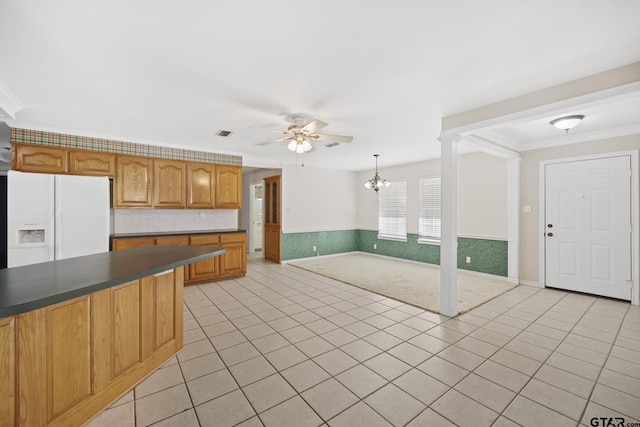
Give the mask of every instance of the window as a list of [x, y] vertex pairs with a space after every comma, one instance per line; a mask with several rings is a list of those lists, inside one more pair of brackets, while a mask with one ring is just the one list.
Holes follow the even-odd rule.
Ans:
[[419, 180], [420, 207], [419, 218], [419, 242], [439, 241], [441, 237], [441, 177], [426, 177]]
[[406, 220], [407, 182], [404, 180], [390, 181], [390, 186], [379, 190], [379, 212], [378, 237], [384, 239], [399, 240], [406, 241]]

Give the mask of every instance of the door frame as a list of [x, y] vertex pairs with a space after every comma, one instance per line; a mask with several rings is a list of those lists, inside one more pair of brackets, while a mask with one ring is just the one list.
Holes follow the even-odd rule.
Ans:
[[552, 164], [564, 163], [578, 161], [593, 160], [614, 157], [631, 156], [631, 219], [632, 223], [631, 252], [632, 286], [631, 303], [634, 305], [640, 305], [640, 284], [639, 280], [640, 256], [639, 210], [638, 161], [638, 150], [625, 150], [627, 151], [612, 152], [546, 160], [541, 161], [539, 167], [539, 279], [539, 285], [542, 289], [546, 287], [546, 250], [544, 237], [546, 232], [545, 216], [546, 212], [546, 166]]
[[[255, 253], [255, 231], [253, 226], [254, 216], [254, 207], [255, 203], [254, 192], [256, 186], [261, 186], [263, 189], [263, 196], [264, 194], [264, 180], [260, 180], [250, 184], [249, 189], [250, 194], [249, 197], [249, 236], [248, 253]], [[261, 250], [264, 258], [264, 223], [262, 220], [262, 236], [260, 244]], [[263, 200], [263, 210], [264, 212], [264, 197]]]

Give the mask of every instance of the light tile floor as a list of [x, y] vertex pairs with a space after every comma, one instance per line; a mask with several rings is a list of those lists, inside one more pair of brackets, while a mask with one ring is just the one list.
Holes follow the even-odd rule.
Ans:
[[607, 419], [592, 425], [591, 418], [624, 418], [625, 425], [640, 421], [640, 308], [623, 302], [554, 290], [520, 286], [470, 312], [451, 319], [290, 266], [273, 264], [259, 259], [249, 261], [247, 277], [185, 288], [184, 350], [91, 422], [89, 426], [321, 426], [533, 426], [606, 425]]

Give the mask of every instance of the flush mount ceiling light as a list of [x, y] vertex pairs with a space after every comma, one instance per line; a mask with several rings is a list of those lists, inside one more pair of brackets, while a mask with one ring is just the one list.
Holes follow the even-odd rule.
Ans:
[[585, 117], [584, 115], [570, 115], [572, 116], [567, 116], [554, 119], [549, 123], [558, 129], [563, 130], [568, 133], [572, 129], [580, 123]]
[[366, 189], [372, 189], [377, 192], [384, 187], [384, 188], [389, 187], [390, 183], [386, 180], [380, 177], [378, 173], [378, 165], [377, 161], [380, 154], [374, 154], [376, 161], [376, 166], [375, 173], [374, 177], [363, 184]]

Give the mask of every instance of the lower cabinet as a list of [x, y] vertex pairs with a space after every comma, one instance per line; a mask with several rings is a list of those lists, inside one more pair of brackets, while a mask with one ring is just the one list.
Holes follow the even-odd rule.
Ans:
[[[201, 281], [219, 278], [219, 260], [220, 256], [216, 257], [212, 257], [189, 265], [189, 281]], [[198, 235], [190, 237], [190, 243], [192, 246], [197, 245], [212, 245], [219, 246], [219, 234], [214, 234], [212, 235]]]
[[174, 269], [43, 308], [0, 319], [0, 426], [81, 426], [160, 366], [183, 347], [183, 267]]
[[208, 246], [221, 246], [226, 249], [226, 253], [219, 256], [209, 258], [186, 266], [184, 279], [186, 284], [245, 275], [247, 270], [246, 265], [246, 233], [226, 233], [149, 237], [123, 238], [112, 239], [112, 250], [118, 250], [151, 245]]

